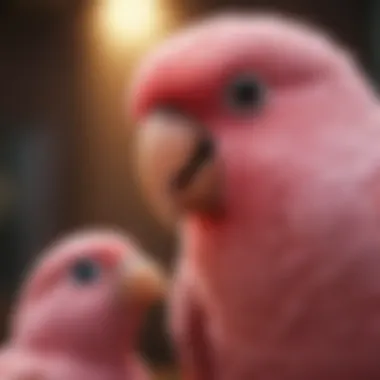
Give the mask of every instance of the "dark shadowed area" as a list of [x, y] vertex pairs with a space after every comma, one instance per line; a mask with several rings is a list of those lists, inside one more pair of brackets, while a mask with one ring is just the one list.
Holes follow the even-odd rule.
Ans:
[[[156, 7], [167, 15], [161, 31], [155, 31], [154, 13], [146, 23], [150, 28], [143, 36], [143, 22], [137, 21], [145, 2], [151, 4], [154, 0], [110, 1], [120, 7], [108, 15], [107, 1], [63, 0], [2, 0], [0, 4], [0, 241], [1, 248], [0, 265], [0, 328], [6, 336], [6, 320], [14, 292], [18, 287], [25, 268], [36, 253], [56, 236], [80, 227], [97, 225], [121, 227], [135, 235], [144, 247], [170, 270], [175, 251], [175, 240], [171, 231], [166, 231], [156, 222], [143, 202], [135, 185], [130, 167], [132, 136], [132, 127], [126, 118], [123, 102], [130, 75], [144, 53], [171, 33], [193, 19], [215, 11], [232, 8], [276, 10], [298, 15], [326, 27], [358, 56], [375, 80], [380, 76], [379, 34], [380, 8], [377, 1], [341, 0], [173, 0], [161, 4], [156, 0]], [[159, 305], [150, 313], [143, 337], [143, 349], [151, 362], [159, 367], [172, 366], [172, 357], [163, 319], [163, 305]], [[131, 13], [135, 16], [137, 25], [129, 28], [125, 24], [132, 23]]]

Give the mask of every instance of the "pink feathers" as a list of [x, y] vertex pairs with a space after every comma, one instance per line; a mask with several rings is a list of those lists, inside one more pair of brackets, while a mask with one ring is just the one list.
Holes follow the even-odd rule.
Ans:
[[43, 380], [78, 379], [118, 380], [133, 379], [140, 380], [148, 378], [148, 374], [134, 352], [140, 326], [146, 308], [153, 300], [162, 295], [163, 279], [159, 271], [147, 257], [142, 254], [140, 248], [121, 234], [105, 231], [88, 231], [71, 235], [56, 243], [43, 254], [27, 279], [21, 292], [12, 322], [10, 339], [0, 358], [0, 376], [13, 375], [22, 380], [27, 376], [36, 374], [37, 378]]
[[[181, 248], [177, 278], [173, 291], [171, 325], [184, 373], [198, 380], [339, 380], [379, 379], [378, 354], [380, 347], [380, 279], [380, 223], [378, 201], [380, 120], [378, 99], [355, 60], [340, 46], [321, 32], [281, 17], [234, 14], [208, 19], [171, 39], [150, 56], [137, 74], [132, 94], [132, 112], [142, 125], [137, 131], [139, 178], [152, 206], [165, 205], [165, 214], [175, 214], [180, 221]], [[174, 187], [178, 179], [184, 177], [186, 185]], [[215, 214], [215, 207], [223, 211]]]

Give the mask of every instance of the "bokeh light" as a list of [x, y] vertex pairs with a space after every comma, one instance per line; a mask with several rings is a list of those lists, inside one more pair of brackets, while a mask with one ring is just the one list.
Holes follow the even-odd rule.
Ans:
[[163, 5], [160, 0], [104, 0], [99, 4], [98, 13], [98, 20], [104, 36], [109, 42], [117, 47], [123, 46], [136, 47], [150, 43], [162, 30], [165, 22]]

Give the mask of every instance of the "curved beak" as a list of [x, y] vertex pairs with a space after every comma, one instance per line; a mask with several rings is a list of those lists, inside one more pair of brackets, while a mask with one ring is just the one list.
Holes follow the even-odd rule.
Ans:
[[166, 277], [160, 267], [150, 259], [140, 257], [132, 263], [130, 261], [126, 262], [122, 272], [127, 274], [123, 276], [124, 294], [127, 293], [129, 299], [131, 299], [135, 302], [142, 305], [148, 305], [165, 298], [168, 286]]
[[154, 210], [165, 222], [174, 222], [182, 212], [212, 212], [217, 210], [220, 205], [221, 173], [221, 166], [217, 158], [215, 141], [199, 124], [183, 115], [167, 111], [155, 113], [146, 118], [140, 127], [137, 134], [136, 166], [138, 179], [144, 193]]

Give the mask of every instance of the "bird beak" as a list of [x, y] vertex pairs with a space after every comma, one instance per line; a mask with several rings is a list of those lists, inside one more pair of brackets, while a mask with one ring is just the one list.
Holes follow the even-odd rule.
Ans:
[[137, 169], [137, 175], [142, 189], [154, 210], [163, 221], [171, 224], [176, 221], [178, 216], [185, 211], [210, 213], [216, 211], [220, 207], [221, 173], [221, 166], [219, 162], [214, 139], [196, 122], [181, 114], [168, 111], [160, 111], [147, 117], [137, 131], [135, 164]]
[[127, 264], [127, 275], [124, 281], [128, 299], [131, 299], [140, 304], [148, 305], [164, 298], [167, 291], [167, 281], [165, 276], [159, 266], [148, 259], [144, 258], [139, 258], [134, 263], [128, 262]]

